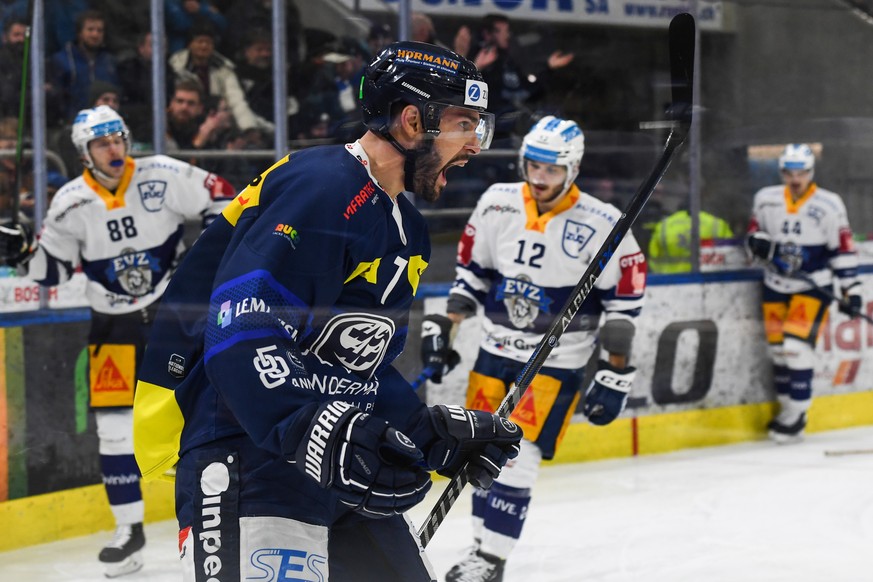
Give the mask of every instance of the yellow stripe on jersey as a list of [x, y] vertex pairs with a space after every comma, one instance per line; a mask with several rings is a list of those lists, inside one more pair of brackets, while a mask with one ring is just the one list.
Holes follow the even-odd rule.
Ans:
[[131, 157], [125, 157], [125, 169], [122, 175], [115, 194], [108, 190], [96, 180], [90, 170], [86, 168], [83, 172], [83, 178], [86, 184], [102, 199], [108, 210], [113, 210], [125, 207], [125, 194], [134, 174], [135, 162]]
[[379, 266], [381, 262], [381, 258], [378, 258], [371, 262], [360, 262], [353, 272], [344, 282], [344, 285], [359, 276], [363, 276], [368, 283], [375, 284], [377, 283], [377, 277]]
[[424, 261], [421, 255], [415, 255], [410, 257], [407, 269], [408, 279], [413, 291], [413, 295], [416, 295], [421, 276], [428, 266], [428, 262]]
[[160, 479], [174, 482], [173, 470], [179, 459], [180, 442], [184, 419], [175, 397], [173, 390], [139, 380], [135, 394], [133, 436], [134, 440], [134, 454], [144, 480]]
[[539, 213], [536, 202], [531, 195], [529, 186], [526, 182], [522, 188], [522, 192], [527, 219], [525, 229], [544, 233], [547, 225], [550, 220], [559, 214], [573, 207], [578, 200], [580, 193], [574, 183], [570, 188], [568, 192], [555, 208], [541, 215]]
[[280, 166], [289, 161], [290, 153], [278, 161], [247, 185], [236, 197], [233, 201], [224, 208], [222, 215], [231, 225], [235, 227], [241, 215], [247, 209], [259, 206], [259, 199], [263, 183], [267, 175]]
[[817, 188], [816, 183], [811, 183], [804, 194], [796, 201], [794, 201], [791, 195], [790, 189], [786, 186], [784, 190], [784, 196], [786, 208], [788, 214], [796, 214], [800, 209], [814, 194]]

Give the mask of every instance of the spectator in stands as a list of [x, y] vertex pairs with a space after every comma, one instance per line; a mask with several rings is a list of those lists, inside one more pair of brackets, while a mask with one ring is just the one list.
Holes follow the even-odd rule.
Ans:
[[216, 113], [210, 116], [210, 121], [206, 121], [203, 90], [199, 83], [193, 79], [184, 79], [176, 82], [174, 92], [167, 108], [167, 147], [171, 149], [208, 149], [217, 147], [218, 142], [216, 138], [219, 129], [230, 122], [230, 114], [224, 110], [220, 116]]
[[436, 30], [432, 20], [428, 15], [417, 12], [412, 12], [410, 19], [410, 40], [445, 46], [437, 39]]
[[93, 82], [89, 89], [89, 95], [88, 102], [92, 107], [96, 107], [100, 105], [107, 105], [117, 112], [119, 112], [121, 107], [121, 90], [117, 86], [107, 82], [98, 80]]
[[114, 55], [119, 62], [135, 54], [143, 33], [151, 29], [150, 8], [150, 1], [123, 2], [118, 0], [90, 0], [90, 7], [101, 12], [110, 25], [107, 29], [105, 43], [108, 50]]
[[24, 40], [27, 24], [23, 19], [10, 18], [5, 21], [2, 36], [2, 46], [0, 46], [0, 116], [10, 116], [17, 117], [19, 113]]
[[[691, 217], [687, 205], [657, 223], [648, 246], [649, 266], [654, 273], [684, 273], [692, 271], [691, 256]], [[702, 210], [699, 215], [699, 226], [700, 248], [699, 254], [700, 270], [705, 271], [726, 268], [728, 261], [727, 251], [733, 239], [733, 233], [726, 221]]]
[[[44, 44], [45, 54], [50, 55], [63, 48], [67, 43], [75, 41], [77, 35], [75, 22], [79, 14], [95, 7], [90, 3], [95, 0], [44, 0], [43, 4], [44, 22]], [[28, 5], [33, 0], [12, 0], [8, 4], [4, 13], [4, 23], [10, 19], [17, 19], [26, 22], [28, 14]]]
[[301, 117], [298, 138], [322, 138], [324, 123], [330, 129], [345, 115], [340, 104], [336, 82], [337, 68], [353, 58], [347, 50], [332, 33], [315, 29], [307, 29], [307, 45], [311, 48], [307, 62], [302, 67], [300, 77], [300, 86], [307, 89], [300, 94]]
[[370, 58], [374, 57], [380, 53], [386, 46], [394, 41], [394, 36], [392, 31], [390, 25], [383, 23], [377, 23], [372, 25], [367, 38], [367, 45], [369, 49], [369, 54]]
[[[152, 142], [152, 98], [152, 54], [153, 48], [151, 31], [146, 31], [138, 34], [136, 38], [136, 52], [130, 54], [118, 63], [117, 69], [122, 91], [122, 104], [130, 130], [136, 141], [147, 143]], [[172, 81], [168, 84], [167, 101], [169, 98]]]
[[200, 82], [208, 96], [217, 100], [224, 100], [232, 114], [235, 125], [245, 134], [247, 141], [251, 144], [261, 144], [265, 142], [264, 132], [271, 133], [274, 128], [271, 122], [254, 113], [246, 100], [245, 95], [235, 72], [233, 62], [215, 51], [217, 32], [209, 21], [199, 20], [190, 30], [190, 38], [188, 47], [173, 54], [169, 60], [169, 65], [177, 80], [186, 79], [194, 79]]
[[479, 46], [471, 47], [471, 56], [489, 86], [489, 110], [497, 114], [497, 131], [494, 139], [509, 137], [527, 103], [541, 96], [548, 87], [550, 72], [567, 66], [574, 59], [574, 54], [555, 51], [548, 57], [545, 68], [534, 75], [528, 75], [510, 54], [511, 31], [509, 18], [501, 14], [491, 14], [484, 16], [480, 26]]
[[115, 57], [103, 48], [105, 28], [105, 20], [102, 14], [96, 11], [89, 10], [79, 14], [76, 20], [76, 43], [67, 43], [63, 49], [51, 57], [52, 89], [63, 104], [64, 121], [71, 122], [77, 111], [88, 107], [88, 92], [92, 82], [100, 80], [119, 85]]
[[254, 112], [265, 119], [274, 121], [273, 95], [274, 91], [272, 68], [272, 45], [270, 33], [263, 29], [255, 28], [248, 31], [240, 53], [240, 57], [236, 62], [236, 72], [247, 101]]
[[[165, 19], [169, 52], [171, 54], [183, 49], [187, 46], [191, 30], [199, 21], [204, 20], [211, 22], [219, 34], [226, 30], [227, 24], [225, 17], [215, 8], [209, 0], [165, 0]], [[235, 27], [241, 23], [234, 23]]]
[[[272, 0], [233, 0], [225, 14], [228, 22], [232, 23], [220, 48], [226, 55], [236, 55], [243, 47], [246, 41], [246, 32], [256, 28], [272, 32], [273, 21], [272, 8]], [[292, 69], [299, 66], [306, 51], [306, 46], [301, 16], [299, 11], [293, 0], [285, 0], [286, 51], [286, 59]]]
[[366, 49], [362, 43], [354, 38], [344, 37], [340, 42], [342, 54], [346, 55], [350, 58], [335, 65], [335, 84], [337, 101], [339, 105], [340, 113], [332, 132], [337, 141], [344, 142], [353, 141], [366, 130], [361, 121], [360, 103], [357, 97], [361, 79], [364, 73]]

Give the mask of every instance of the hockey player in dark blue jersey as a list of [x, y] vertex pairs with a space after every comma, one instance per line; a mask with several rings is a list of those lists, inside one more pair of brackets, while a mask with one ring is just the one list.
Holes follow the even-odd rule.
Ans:
[[469, 460], [473, 483], [487, 488], [508, 459], [517, 455], [520, 427], [489, 413], [452, 406], [425, 406], [391, 364], [406, 343], [409, 310], [430, 254], [426, 223], [403, 192], [435, 201], [446, 184], [446, 172], [490, 145], [494, 117], [486, 112], [487, 88], [474, 64], [450, 51], [424, 43], [400, 42], [387, 47], [367, 68], [359, 91], [367, 133], [353, 144], [309, 149], [283, 158], [249, 184], [195, 244], [168, 289], [152, 333], [137, 388], [135, 408], [135, 453], [144, 477], [175, 479], [181, 556], [185, 581], [236, 580], [426, 581], [436, 579], [404, 512], [423, 499], [431, 484], [427, 469], [451, 475]]

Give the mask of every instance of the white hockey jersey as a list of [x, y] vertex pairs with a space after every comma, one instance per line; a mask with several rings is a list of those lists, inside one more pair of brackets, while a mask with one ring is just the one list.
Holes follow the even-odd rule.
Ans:
[[135, 160], [129, 157], [125, 160], [126, 167], [115, 193], [110, 192], [97, 182], [89, 170], [62, 187], [53, 198], [39, 237], [37, 251], [28, 264], [27, 277], [43, 285], [51, 286], [66, 282], [80, 266], [87, 277], [86, 296], [92, 308], [100, 313], [119, 314], [132, 312], [150, 305], [162, 295], [183, 248], [184, 221], [201, 218], [205, 227], [235, 195], [232, 186], [222, 178], [198, 168], [166, 156], [156, 155]]
[[[451, 293], [465, 296], [484, 306], [485, 316], [481, 347], [488, 352], [522, 362], [526, 361], [566, 301], [621, 214], [615, 207], [578, 190], [574, 184], [557, 208], [540, 216], [526, 182], [495, 184], [484, 193], [470, 219], [458, 247], [456, 278]], [[545, 366], [569, 369], [583, 367], [591, 354], [602, 317], [634, 319], [641, 311], [646, 282], [646, 259], [630, 231], [598, 279], [594, 288], [546, 361]]]
[[[844, 203], [838, 194], [819, 187], [814, 182], [800, 199], [794, 202], [786, 186], [772, 186], [763, 188], [754, 195], [753, 212], [749, 227], [749, 232], [764, 231], [779, 245], [777, 252], [780, 260], [791, 265], [796, 270], [810, 275], [817, 286], [829, 288], [835, 276], [841, 288], [845, 288], [857, 281], [858, 261]], [[783, 293], [794, 293], [810, 289], [812, 285], [797, 278], [782, 275], [769, 268], [765, 273], [764, 283], [770, 288]]]

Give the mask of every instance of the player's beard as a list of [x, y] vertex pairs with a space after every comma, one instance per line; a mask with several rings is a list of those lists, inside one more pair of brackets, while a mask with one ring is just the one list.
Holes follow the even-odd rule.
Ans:
[[414, 190], [415, 194], [428, 202], [434, 202], [439, 199], [443, 186], [437, 186], [438, 179], [449, 167], [458, 162], [468, 160], [469, 156], [461, 154], [453, 158], [446, 163], [441, 165], [440, 156], [432, 145], [419, 154], [416, 161], [414, 180]]

